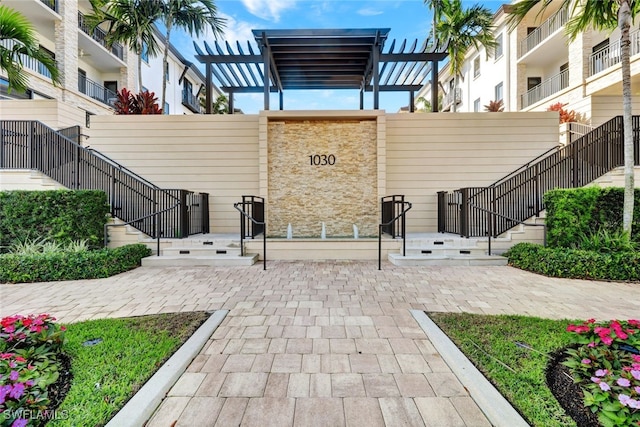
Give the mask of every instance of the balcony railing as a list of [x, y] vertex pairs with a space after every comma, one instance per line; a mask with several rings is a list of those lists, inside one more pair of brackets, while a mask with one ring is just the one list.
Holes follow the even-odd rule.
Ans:
[[521, 41], [519, 57], [522, 57], [566, 24], [569, 14], [566, 7], [559, 10], [537, 28], [528, 35], [525, 39]]
[[[590, 55], [589, 66], [589, 76], [592, 76], [613, 66], [621, 62], [621, 49], [620, 40], [617, 40], [600, 50]], [[640, 31], [636, 31], [630, 34], [630, 56], [640, 53]]]
[[[445, 110], [451, 106], [454, 102], [454, 91], [450, 90], [445, 96], [443, 100], [443, 110]], [[458, 88], [455, 90], [455, 101], [456, 105], [461, 103], [462, 97], [462, 89]]]
[[538, 102], [543, 99], [548, 97], [568, 87], [569, 85], [569, 70], [566, 69], [539, 84], [521, 96], [521, 108], [525, 108]]
[[108, 47], [106, 41], [106, 32], [97, 26], [92, 32], [89, 25], [85, 21], [84, 15], [80, 12], [78, 12], [78, 27], [85, 33], [92, 37], [92, 39], [96, 41], [106, 49], [112, 51], [110, 52], [121, 60], [123, 60], [123, 55], [124, 51], [122, 45], [118, 43], [113, 43], [110, 50]]
[[[36, 72], [46, 77], [51, 78], [51, 75], [48, 69], [44, 65], [43, 63], [29, 56], [24, 54], [20, 54], [19, 57], [23, 67]], [[8, 39], [0, 40], [0, 46], [10, 50], [15, 46], [16, 42]]]
[[56, 12], [58, 12], [58, 0], [40, 0], [41, 2], [51, 9]]
[[199, 102], [198, 98], [189, 91], [183, 88], [182, 95], [182, 104], [194, 113], [199, 114], [202, 112]]
[[117, 98], [117, 94], [114, 92], [91, 80], [82, 74], [78, 74], [78, 90], [82, 93], [107, 105], [112, 106], [112, 104]]

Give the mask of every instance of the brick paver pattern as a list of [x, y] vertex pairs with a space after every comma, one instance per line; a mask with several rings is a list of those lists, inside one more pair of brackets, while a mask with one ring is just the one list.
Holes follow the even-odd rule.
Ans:
[[546, 278], [508, 267], [398, 267], [385, 263], [379, 272], [375, 262], [342, 261], [320, 262], [297, 262], [273, 261], [264, 272], [260, 266], [219, 268], [142, 268], [107, 279], [34, 284], [0, 285], [0, 315], [47, 312], [66, 322], [105, 317], [120, 317], [167, 312], [228, 309], [229, 314], [169, 393], [147, 425], [151, 426], [200, 426], [217, 425], [270, 426], [490, 426], [487, 420], [412, 317], [409, 310], [535, 315], [550, 318], [637, 318], [640, 314], [639, 284], [613, 283]]

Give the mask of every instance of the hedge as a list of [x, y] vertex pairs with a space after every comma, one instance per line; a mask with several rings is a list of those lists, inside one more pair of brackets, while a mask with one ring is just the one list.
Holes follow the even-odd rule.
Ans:
[[544, 247], [540, 245], [529, 243], [519, 243], [511, 248], [503, 255], [509, 259], [509, 265], [517, 268], [552, 277], [621, 281], [640, 281], [640, 252], [623, 252], [603, 253], [574, 249]]
[[[605, 230], [612, 233], [618, 231], [622, 228], [622, 215], [624, 192], [624, 188], [614, 187], [603, 188], [595, 187], [585, 187], [576, 189], [563, 189], [551, 190], [544, 195], [544, 201], [546, 208], [547, 242], [550, 247], [576, 248], [582, 237], [601, 230]], [[640, 189], [635, 190], [634, 218], [632, 226], [634, 230], [640, 230]], [[640, 242], [640, 233], [636, 232], [632, 236], [633, 240]]]
[[143, 244], [133, 244], [111, 249], [105, 248], [100, 250], [69, 253], [60, 252], [29, 255], [8, 254], [0, 255], [0, 283], [15, 283], [53, 281], [104, 278], [133, 269], [141, 264], [141, 259], [151, 254], [151, 250]]
[[52, 191], [10, 191], [0, 192], [0, 248], [9, 246], [17, 240], [44, 238], [64, 244], [76, 240], [86, 240], [91, 248], [100, 248], [103, 244], [103, 228], [108, 219], [109, 209], [106, 193], [96, 190], [56, 190]]

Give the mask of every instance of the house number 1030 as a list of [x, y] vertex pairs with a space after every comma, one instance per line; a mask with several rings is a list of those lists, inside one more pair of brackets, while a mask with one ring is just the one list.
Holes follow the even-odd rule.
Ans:
[[336, 159], [335, 155], [331, 154], [327, 155], [324, 154], [320, 155], [317, 154], [313, 155], [309, 155], [309, 157], [310, 165], [314, 166], [335, 165]]

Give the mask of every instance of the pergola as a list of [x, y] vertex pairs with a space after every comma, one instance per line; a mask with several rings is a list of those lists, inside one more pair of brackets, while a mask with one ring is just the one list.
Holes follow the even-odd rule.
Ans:
[[284, 109], [283, 94], [285, 90], [335, 89], [360, 89], [360, 109], [364, 109], [364, 91], [373, 92], [373, 109], [379, 109], [379, 91], [409, 91], [409, 109], [413, 111], [414, 93], [430, 80], [433, 112], [437, 110], [438, 63], [447, 57], [446, 46], [435, 45], [428, 50], [428, 39], [419, 47], [416, 39], [408, 48], [406, 39], [395, 49], [396, 44], [394, 39], [387, 51], [383, 50], [390, 28], [376, 29], [319, 29], [297, 30], [252, 30], [260, 51], [256, 52], [248, 40], [245, 53], [240, 42], [236, 42], [237, 52], [225, 41], [225, 49], [216, 41], [213, 49], [204, 41], [205, 52], [194, 42], [197, 54], [195, 58], [206, 65], [206, 113], [211, 114], [211, 89], [214, 77], [219, 88], [229, 94], [229, 111], [234, 112], [233, 99], [235, 93], [264, 92], [264, 109], [269, 110], [270, 92], [279, 93], [279, 110]]

